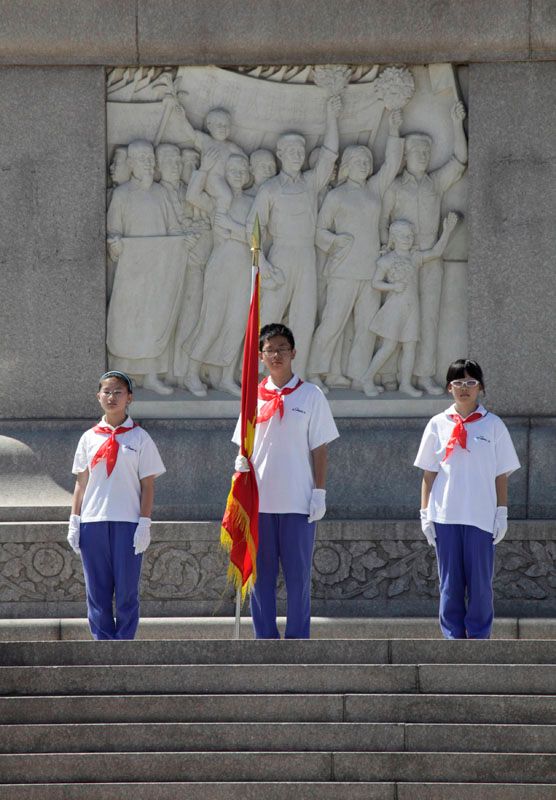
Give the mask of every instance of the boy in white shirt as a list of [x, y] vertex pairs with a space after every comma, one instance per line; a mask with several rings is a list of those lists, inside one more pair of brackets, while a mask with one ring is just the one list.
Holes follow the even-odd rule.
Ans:
[[[94, 639], [133, 639], [139, 622], [139, 583], [143, 553], [150, 543], [151, 514], [154, 498], [154, 479], [166, 471], [152, 438], [127, 415], [127, 408], [132, 398], [132, 380], [124, 373], [114, 370], [101, 375], [97, 398], [104, 412], [102, 422], [82, 434], [76, 451], [72, 470], [76, 478], [67, 540], [74, 551], [81, 554], [85, 579], [89, 626]], [[115, 619], [112, 607], [115, 596]]]
[[450, 365], [446, 378], [447, 390], [454, 396], [454, 405], [431, 419], [425, 429], [414, 465], [424, 470], [420, 515], [422, 530], [430, 545], [436, 546], [440, 586], [440, 626], [446, 639], [486, 639], [490, 637], [493, 618], [493, 597], [494, 545], [501, 541], [507, 530], [507, 478], [520, 464], [508, 431], [502, 420], [478, 403], [479, 392], [484, 391], [483, 373], [476, 361], [460, 359]]
[[[270, 375], [259, 384], [258, 413], [252, 462], [257, 478], [259, 493], [259, 541], [257, 557], [257, 576], [251, 599], [251, 608], [255, 635], [257, 639], [280, 638], [276, 622], [276, 586], [280, 563], [283, 570], [287, 594], [287, 613], [286, 638], [310, 638], [311, 567], [317, 521], [324, 516], [326, 509], [327, 444], [339, 436], [327, 401], [322, 391], [313, 384], [301, 381], [292, 371], [292, 361], [296, 354], [293, 334], [286, 326], [275, 323], [262, 327], [259, 339], [260, 358]], [[247, 471], [247, 460], [240, 454], [236, 460], [236, 471]], [[241, 429], [239, 420], [232, 441], [240, 445]]]

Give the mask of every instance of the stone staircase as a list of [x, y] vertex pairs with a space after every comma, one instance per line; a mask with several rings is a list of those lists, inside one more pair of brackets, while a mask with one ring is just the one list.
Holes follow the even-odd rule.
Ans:
[[554, 800], [556, 793], [556, 640], [500, 639], [480, 642], [403, 638], [397, 639], [315, 639], [310, 641], [140, 640], [133, 642], [49, 641], [0, 641], [0, 800], [182, 800], [360, 800]]

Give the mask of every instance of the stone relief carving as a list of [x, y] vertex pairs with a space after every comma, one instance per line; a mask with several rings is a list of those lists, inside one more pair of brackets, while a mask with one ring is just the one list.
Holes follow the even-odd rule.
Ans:
[[[415, 370], [416, 349], [423, 339], [423, 327], [419, 312], [424, 307], [419, 297], [419, 286], [423, 287], [423, 282], [419, 280], [419, 269], [423, 270], [430, 262], [438, 261], [445, 249], [450, 235], [457, 223], [457, 214], [451, 213], [444, 219], [442, 235], [431, 249], [419, 249], [415, 243], [416, 234], [414, 224], [404, 219], [396, 219], [389, 227], [388, 252], [378, 258], [371, 285], [374, 289], [387, 294], [386, 300], [370, 322], [369, 330], [382, 338], [382, 343], [373, 357], [368, 369], [361, 379], [365, 394], [372, 397], [379, 393], [374, 381], [375, 376], [397, 349], [401, 348], [399, 371], [401, 392], [410, 396], [419, 397], [424, 393], [411, 385], [411, 378]], [[430, 377], [430, 384], [422, 385], [431, 393], [437, 393], [437, 388]]]
[[18, 602], [66, 600], [81, 600], [84, 596], [84, 581], [80, 562], [62, 545], [47, 543], [38, 543], [28, 544], [7, 542], [0, 545], [0, 602]]
[[[426, 542], [409, 540], [349, 541], [324, 539], [317, 542], [313, 562], [313, 595], [314, 599], [371, 601], [377, 598], [387, 601], [397, 598], [405, 600], [410, 614], [413, 600], [438, 597], [438, 583], [435, 557]], [[145, 555], [142, 573], [142, 600], [189, 600], [214, 602], [215, 611], [229, 594], [226, 578], [226, 558], [217, 541], [153, 542]], [[5, 542], [0, 545], [0, 602], [23, 602], [84, 601], [84, 585], [80, 560], [62, 543], [25, 543]], [[535, 601], [553, 598], [556, 587], [556, 541], [504, 541], [497, 549], [495, 581], [495, 596], [507, 600]]]
[[[454, 332], [442, 328], [439, 300], [448, 276], [443, 263], [466, 261], [465, 219], [467, 146], [463, 124], [465, 113], [452, 66], [400, 67], [317, 65], [226, 69], [214, 67], [118, 68], [108, 73], [108, 287], [107, 346], [110, 365], [130, 372], [142, 387], [161, 395], [186, 390], [201, 398], [213, 387], [237, 397], [242, 338], [248, 309], [250, 277], [249, 236], [257, 213], [263, 230], [261, 323], [284, 320], [293, 328], [297, 343], [296, 372], [324, 387], [356, 390], [362, 399], [388, 390], [406, 397], [443, 393], [436, 380], [447, 366], [438, 359], [438, 342]], [[412, 226], [415, 249], [402, 258], [399, 243], [389, 252], [392, 224], [404, 220]], [[453, 210], [459, 212], [460, 223], [445, 250], [438, 247], [441, 218]], [[462, 292], [450, 294], [451, 302], [466, 303]], [[425, 252], [435, 253], [418, 266]]]

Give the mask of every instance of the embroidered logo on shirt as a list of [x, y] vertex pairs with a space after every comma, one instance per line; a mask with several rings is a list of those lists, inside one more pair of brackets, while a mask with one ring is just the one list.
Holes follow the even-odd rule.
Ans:
[[296, 412], [303, 414], [306, 414], [307, 412], [298, 407], [294, 407], [290, 410]]
[[491, 442], [492, 441], [484, 436], [480, 435], [479, 436], [475, 436], [474, 439], [476, 441], [483, 441], [490, 444]]
[[123, 445], [122, 443], [121, 448], [124, 450], [128, 450], [130, 451], [137, 452], [136, 448], [134, 448], [128, 445]]

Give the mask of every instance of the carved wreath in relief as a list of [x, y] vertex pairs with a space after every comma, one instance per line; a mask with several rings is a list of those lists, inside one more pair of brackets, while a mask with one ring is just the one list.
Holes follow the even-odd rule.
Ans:
[[[463, 107], [452, 67], [350, 67], [343, 64], [292, 67], [253, 67], [228, 70], [215, 67], [144, 68], [114, 69], [107, 75], [109, 185], [107, 211], [108, 288], [107, 347], [111, 367], [128, 371], [144, 389], [161, 395], [187, 391], [204, 398], [211, 387], [238, 396], [239, 361], [248, 308], [250, 281], [249, 239], [255, 215], [259, 216], [263, 233], [261, 323], [285, 321], [296, 337], [295, 372], [323, 387], [361, 392], [370, 363], [382, 342], [373, 329], [373, 320], [387, 300], [388, 287], [372, 285], [376, 266], [389, 241], [391, 223], [404, 219], [413, 229], [415, 251], [431, 250], [438, 239], [447, 195], [456, 210], [464, 211], [464, 192], [449, 193], [465, 173], [467, 157]], [[411, 396], [443, 393], [434, 378], [445, 368], [439, 357], [439, 342], [451, 332], [442, 330], [439, 286], [445, 279], [440, 259], [422, 268], [418, 292], [410, 300], [417, 327], [414, 359], [404, 361], [407, 376], [400, 374], [397, 326], [385, 325], [394, 338], [386, 343], [392, 355], [373, 379], [372, 394], [412, 387]], [[465, 261], [465, 245], [457, 231], [445, 257]]]

